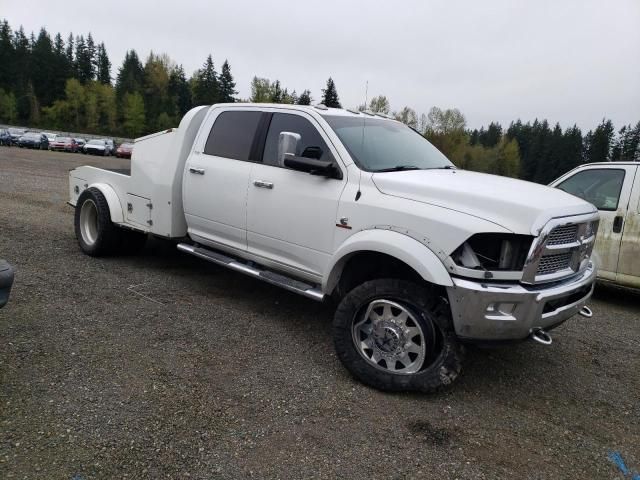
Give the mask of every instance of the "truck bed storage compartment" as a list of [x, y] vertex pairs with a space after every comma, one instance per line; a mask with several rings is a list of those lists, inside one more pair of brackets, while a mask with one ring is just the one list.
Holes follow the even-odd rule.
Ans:
[[84, 179], [72, 176], [70, 178], [70, 196], [71, 202], [75, 205], [80, 195], [87, 187], [87, 181]]
[[126, 217], [127, 222], [145, 229], [147, 231], [152, 224], [151, 212], [152, 208], [151, 199], [131, 194], [127, 194]]

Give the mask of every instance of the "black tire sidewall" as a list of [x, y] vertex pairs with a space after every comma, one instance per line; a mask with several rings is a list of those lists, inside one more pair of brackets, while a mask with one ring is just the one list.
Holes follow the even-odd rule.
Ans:
[[[333, 324], [333, 335], [335, 348], [339, 358], [352, 375], [363, 383], [383, 391], [408, 391], [435, 392], [451, 384], [460, 374], [465, 350], [458, 341], [453, 329], [449, 307], [442, 300], [431, 294], [426, 286], [403, 280], [393, 279], [380, 279], [366, 282], [352, 290], [342, 299], [336, 311]], [[385, 299], [398, 302], [408, 308], [416, 315], [425, 336], [435, 331], [438, 337], [437, 342], [440, 350], [430, 361], [428, 366], [414, 374], [403, 375], [388, 373], [375, 367], [365, 360], [357, 350], [352, 337], [352, 325], [357, 314], [372, 301], [377, 299]]]
[[[107, 200], [99, 189], [91, 187], [83, 192], [77, 201], [74, 218], [75, 234], [81, 249], [86, 254], [92, 256], [101, 256], [114, 253], [120, 246], [121, 240], [120, 229], [111, 222], [110, 212]], [[80, 226], [82, 205], [88, 201], [93, 201], [97, 210], [97, 240], [92, 244], [86, 243], [82, 235]]]

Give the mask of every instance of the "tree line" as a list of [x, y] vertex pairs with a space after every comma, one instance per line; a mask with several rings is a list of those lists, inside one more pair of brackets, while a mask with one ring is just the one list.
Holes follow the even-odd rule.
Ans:
[[[310, 89], [290, 89], [277, 80], [254, 76], [250, 84], [250, 98], [237, 98], [236, 84], [227, 59], [217, 72], [212, 55], [208, 55], [201, 67], [188, 77], [183, 67], [164, 54], [150, 53], [143, 62], [134, 49], [128, 51], [114, 78], [111, 63], [104, 43], [96, 43], [91, 34], [64, 37], [59, 33], [52, 37], [44, 28], [27, 36], [22, 27], [14, 31], [4, 19], [0, 27], [0, 122], [79, 132], [135, 137], [177, 125], [184, 114], [193, 106], [233, 102], [277, 103], [309, 105], [315, 102]], [[605, 119], [594, 129], [584, 134], [576, 125], [563, 130], [558, 123], [552, 127], [545, 119], [524, 123], [519, 119], [505, 128], [494, 121], [486, 128], [468, 129], [464, 115], [458, 110], [434, 107], [426, 114], [419, 115], [409, 105], [392, 113], [388, 97], [379, 94], [356, 109], [392, 116], [425, 136], [460, 168], [511, 176], [546, 184], [569, 169], [586, 162], [621, 160], [640, 161], [640, 124], [623, 126], [617, 132], [610, 120]], [[318, 101], [329, 107], [342, 108], [334, 79], [329, 77]]]

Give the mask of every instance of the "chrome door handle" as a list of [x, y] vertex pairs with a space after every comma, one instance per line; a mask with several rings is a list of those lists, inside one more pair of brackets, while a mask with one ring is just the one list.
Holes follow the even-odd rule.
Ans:
[[273, 189], [274, 185], [273, 183], [259, 180], [257, 180], [253, 182], [254, 186], [261, 188], [272, 189]]
[[194, 174], [203, 175], [205, 174], [205, 169], [201, 168], [197, 168], [191, 167], [189, 168], [189, 172]]

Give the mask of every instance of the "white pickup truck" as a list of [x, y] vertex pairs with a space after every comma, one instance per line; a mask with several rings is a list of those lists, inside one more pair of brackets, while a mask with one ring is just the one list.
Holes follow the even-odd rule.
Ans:
[[600, 212], [600, 221], [599, 232], [596, 239], [594, 256], [598, 269], [598, 280], [633, 288], [640, 288], [640, 164], [636, 162], [605, 162], [581, 165], [554, 181], [551, 185], [581, 198], [593, 204]]
[[520, 341], [529, 338], [544, 344], [552, 343], [548, 331], [576, 314], [592, 315], [586, 304], [591, 295], [597, 272], [589, 259], [598, 227], [599, 214], [591, 204], [557, 189], [501, 177], [459, 170], [423, 137], [397, 121], [371, 114], [324, 107], [256, 104], [223, 104], [193, 108], [182, 120], [179, 127], [135, 140], [130, 172], [116, 172], [85, 166], [70, 171], [70, 204], [75, 206], [75, 231], [82, 251], [95, 256], [140, 247], [148, 234], [177, 240], [179, 250], [320, 301], [330, 296], [338, 302], [333, 325], [334, 344], [340, 360], [356, 378], [378, 389], [433, 391], [453, 382], [461, 372], [465, 342], [487, 343]]

